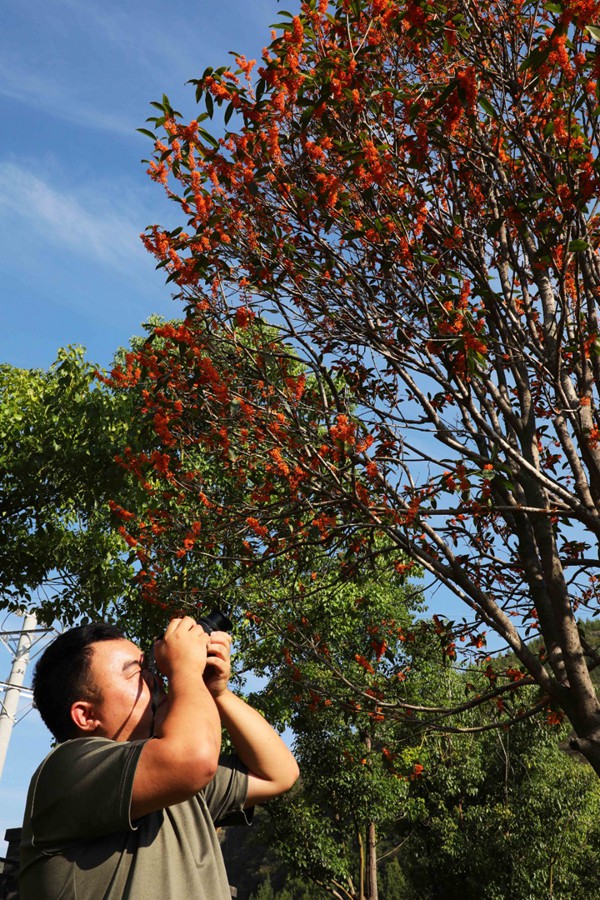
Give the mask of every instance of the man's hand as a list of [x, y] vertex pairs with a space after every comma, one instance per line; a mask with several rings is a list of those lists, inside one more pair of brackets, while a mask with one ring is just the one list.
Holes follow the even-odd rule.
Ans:
[[191, 618], [187, 617], [172, 619], [169, 623], [162, 639], [155, 643], [155, 659], [160, 672], [170, 680], [177, 674], [181, 672], [191, 677], [201, 677], [204, 673], [207, 661], [209, 638], [202, 627]]
[[211, 695], [215, 698], [221, 695], [227, 688], [231, 671], [231, 651], [232, 639], [228, 633], [221, 631], [213, 631], [208, 638], [208, 656], [204, 673], [204, 681]]

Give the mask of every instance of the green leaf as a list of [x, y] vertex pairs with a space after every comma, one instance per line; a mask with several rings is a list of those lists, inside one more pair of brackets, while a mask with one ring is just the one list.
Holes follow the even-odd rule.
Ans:
[[497, 113], [491, 102], [485, 96], [481, 95], [478, 99], [478, 104], [491, 118], [496, 119], [497, 117]]
[[136, 131], [152, 139], [152, 140], [156, 140], [156, 136], [154, 133], [147, 129], [143, 128], [137, 128]]
[[218, 148], [219, 144], [217, 140], [208, 132], [202, 128], [198, 128], [198, 134], [214, 148]]
[[551, 50], [551, 46], [549, 42], [545, 48], [536, 48], [528, 55], [519, 68], [519, 71], [525, 71], [529, 69], [537, 69], [545, 62], [549, 55]]

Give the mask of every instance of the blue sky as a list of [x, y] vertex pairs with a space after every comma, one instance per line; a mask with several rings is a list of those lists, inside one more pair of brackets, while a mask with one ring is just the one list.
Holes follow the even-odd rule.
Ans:
[[[300, 0], [189, 0], [160, 1], [30, 0], [26, 3], [3, 3], [0, 36], [0, 114], [3, 124], [0, 146], [0, 261], [2, 285], [0, 341], [0, 361], [23, 367], [49, 367], [59, 347], [74, 343], [86, 347], [88, 360], [107, 367], [116, 349], [140, 331], [140, 323], [155, 311], [167, 316], [179, 313], [161, 273], [138, 239], [148, 224], [170, 225], [173, 212], [158, 186], [150, 181], [140, 160], [149, 155], [150, 141], [135, 131], [153, 111], [149, 104], [166, 92], [175, 107], [191, 118], [195, 117], [193, 89], [184, 82], [200, 75], [207, 66], [229, 64], [229, 49], [258, 59], [280, 10], [297, 11]], [[0, 856], [6, 827], [19, 826], [29, 778], [49, 747], [49, 736], [34, 711], [15, 726], [0, 786]], [[0, 646], [0, 680], [5, 680], [10, 670], [10, 655]]]
[[0, 359], [22, 367], [50, 365], [58, 347], [72, 342], [85, 345], [91, 360], [107, 365], [115, 349], [139, 331], [139, 323], [153, 311], [171, 315], [175, 310], [161, 272], [154, 272], [154, 261], [142, 246], [138, 235], [150, 223], [168, 224], [177, 210], [163, 198], [162, 189], [150, 181], [140, 160], [150, 154], [151, 142], [136, 131], [154, 111], [149, 104], [166, 92], [176, 108], [194, 118], [193, 88], [184, 82], [200, 75], [207, 65], [229, 64], [231, 48], [255, 59], [270, 39], [269, 25], [277, 20], [279, 10], [298, 8], [298, 0], [234, 0], [173, 2], [103, 0], [30, 0], [26, 3], [3, 4], [0, 40], [0, 103], [4, 132], [0, 144], [0, 213], [3, 311], [0, 335]]

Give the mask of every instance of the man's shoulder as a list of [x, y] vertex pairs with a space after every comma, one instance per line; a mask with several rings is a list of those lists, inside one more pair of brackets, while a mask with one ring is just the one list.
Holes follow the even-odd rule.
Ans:
[[88, 838], [130, 828], [129, 812], [132, 786], [137, 761], [144, 742], [119, 742], [104, 738], [84, 737], [64, 742], [49, 752], [32, 777], [28, 793], [24, 819], [24, 834], [29, 835], [32, 846], [34, 836], [39, 846], [60, 847], [72, 842], [76, 836]]
[[63, 765], [67, 759], [80, 757], [99, 748], [100, 746], [117, 744], [116, 742], [106, 738], [98, 737], [82, 737], [68, 740], [58, 744], [53, 747], [42, 761], [38, 767], [35, 774], [37, 774], [48, 765], [57, 762]]
[[108, 738], [100, 737], [80, 737], [63, 742], [52, 748], [33, 774], [32, 783], [38, 782], [41, 777], [45, 781], [60, 777], [58, 773], [72, 773], [74, 777], [82, 768], [89, 769], [99, 765], [116, 755], [125, 758], [136, 756], [140, 751], [144, 741], [128, 742], [118, 742]]

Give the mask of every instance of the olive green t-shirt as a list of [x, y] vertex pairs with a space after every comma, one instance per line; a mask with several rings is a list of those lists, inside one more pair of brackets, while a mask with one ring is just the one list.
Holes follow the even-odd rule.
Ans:
[[20, 900], [154, 900], [230, 900], [231, 894], [215, 828], [217, 825], [250, 823], [243, 811], [247, 790], [247, 771], [236, 757], [222, 757], [216, 777], [198, 794], [186, 802], [144, 816], [131, 823], [130, 806], [135, 769], [145, 741], [117, 742], [103, 738], [81, 738], [62, 743], [49, 754], [33, 776], [29, 790], [24, 821], [21, 851]]

